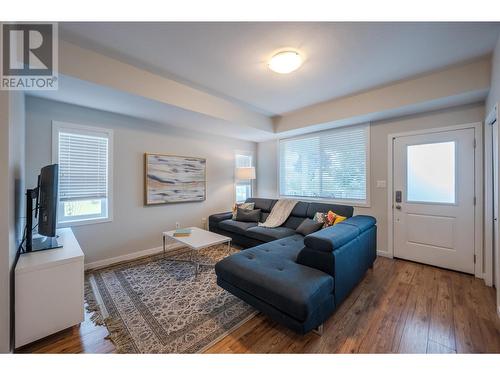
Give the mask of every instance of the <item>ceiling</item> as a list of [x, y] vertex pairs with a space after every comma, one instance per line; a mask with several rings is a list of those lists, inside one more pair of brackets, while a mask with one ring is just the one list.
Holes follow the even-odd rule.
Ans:
[[266, 131], [240, 124], [236, 124], [196, 112], [187, 110], [179, 107], [122, 91], [60, 74], [58, 78], [59, 84], [58, 90], [41, 90], [27, 91], [28, 95], [109, 112], [150, 121], [159, 125], [175, 126], [192, 130], [196, 132], [201, 132], [234, 138], [258, 142], [270, 139], [273, 135]]
[[[481, 56], [492, 52], [500, 30], [500, 23], [257, 23], [60, 23], [60, 37], [83, 47], [89, 48], [139, 67], [223, 97], [269, 116], [286, 113], [319, 102], [344, 96]], [[301, 69], [288, 75], [280, 75], [267, 69], [266, 62], [274, 52], [285, 47], [297, 48], [306, 59]]]

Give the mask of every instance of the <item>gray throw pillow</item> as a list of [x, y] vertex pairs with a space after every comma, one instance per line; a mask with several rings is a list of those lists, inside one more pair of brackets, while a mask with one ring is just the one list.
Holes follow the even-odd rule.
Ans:
[[301, 235], [306, 236], [317, 231], [322, 228], [324, 223], [322, 222], [318, 222], [314, 220], [307, 218], [300, 224], [296, 230], [296, 233], [303, 234]]
[[233, 214], [232, 217], [233, 220], [237, 220], [236, 219], [237, 208], [241, 208], [249, 210], [253, 210], [254, 208], [255, 203], [254, 202], [246, 203], [247, 202], [243, 203], [235, 204], [232, 211]]
[[236, 218], [235, 219], [236, 221], [245, 222], [258, 222], [260, 218], [261, 209], [248, 210], [248, 209], [237, 208]]

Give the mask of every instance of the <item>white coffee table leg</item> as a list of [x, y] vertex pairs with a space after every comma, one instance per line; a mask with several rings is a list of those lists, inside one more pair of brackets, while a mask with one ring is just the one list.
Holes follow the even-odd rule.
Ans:
[[195, 268], [195, 279], [198, 275], [199, 269], [199, 265], [198, 260], [194, 259], [194, 254], [195, 250], [193, 249], [191, 249], [190, 256], [190, 262], [194, 264]]

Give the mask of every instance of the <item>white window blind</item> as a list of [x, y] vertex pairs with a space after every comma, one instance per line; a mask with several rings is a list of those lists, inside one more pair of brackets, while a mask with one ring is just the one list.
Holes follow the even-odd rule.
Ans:
[[59, 164], [58, 221], [59, 226], [68, 226], [99, 223], [112, 220], [112, 176], [113, 132], [109, 129], [59, 122], [53, 122], [53, 162]]
[[252, 165], [252, 156], [248, 154], [235, 154], [235, 164], [236, 168], [245, 167], [251, 167]]
[[367, 164], [369, 141], [369, 125], [347, 127], [316, 133], [306, 136], [282, 140], [280, 142], [280, 176], [279, 187], [281, 196], [313, 198], [367, 203]]
[[60, 172], [59, 181], [59, 195], [61, 201], [70, 201], [88, 199], [95, 199], [106, 198], [108, 193], [108, 139], [105, 135], [103, 137], [80, 134], [69, 132], [59, 132], [59, 168]]

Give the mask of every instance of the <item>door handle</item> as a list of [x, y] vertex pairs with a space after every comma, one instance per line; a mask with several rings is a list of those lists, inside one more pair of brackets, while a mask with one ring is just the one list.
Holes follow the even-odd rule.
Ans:
[[399, 210], [401, 210], [401, 205], [395, 205], [395, 208]]
[[401, 203], [402, 201], [402, 192], [401, 190], [397, 190], [396, 192], [395, 190], [395, 199], [396, 203]]

